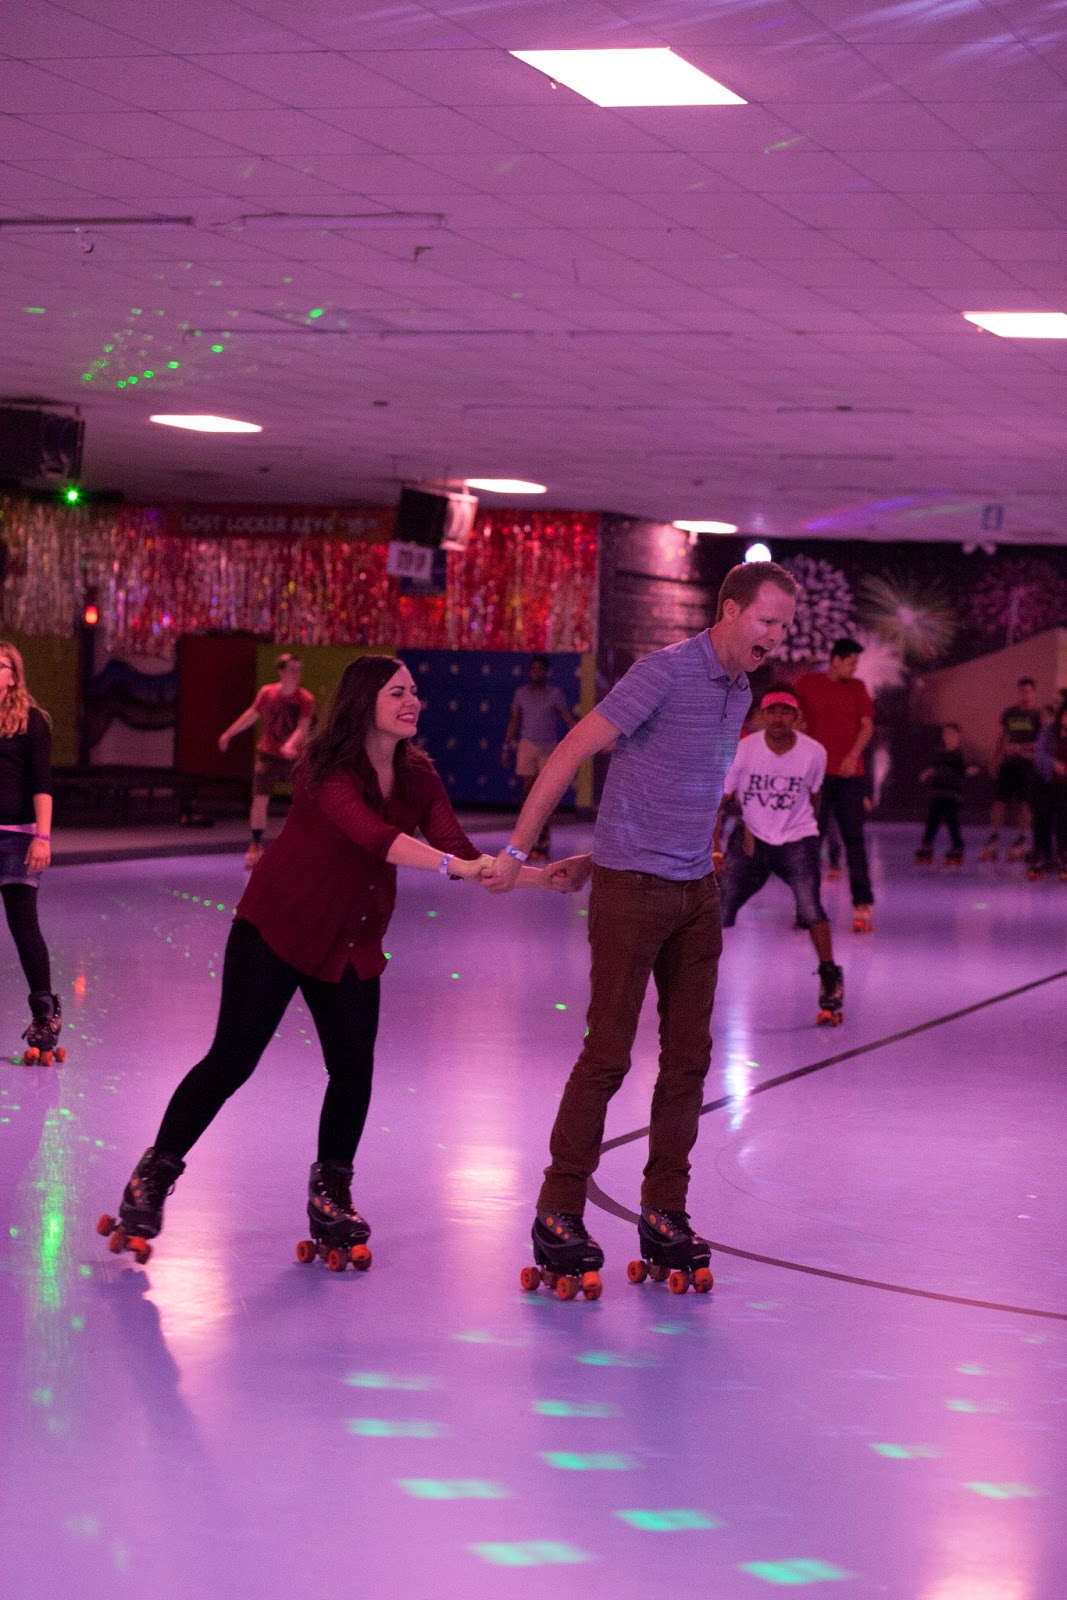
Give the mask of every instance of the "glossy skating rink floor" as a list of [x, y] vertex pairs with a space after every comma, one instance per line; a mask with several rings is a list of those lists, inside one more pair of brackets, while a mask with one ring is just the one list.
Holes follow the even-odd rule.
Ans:
[[877, 833], [877, 933], [852, 935], [844, 884], [827, 886], [847, 982], [844, 1026], [816, 1030], [814, 960], [782, 887], [771, 884], [726, 937], [711, 1078], [690, 1203], [697, 1223], [715, 1240], [716, 1289], [707, 1298], [628, 1283], [642, 1139], [654, 1071], [655, 1015], [648, 1005], [628, 1082], [614, 1103], [590, 1221], [608, 1256], [602, 1300], [567, 1304], [518, 1286], [550, 1120], [582, 1035], [587, 976], [585, 898], [521, 893], [502, 900], [422, 874], [403, 874], [386, 978], [375, 1099], [357, 1170], [356, 1201], [373, 1222], [374, 1267], [364, 1276], [295, 1264], [323, 1074], [305, 1013], [295, 1004], [256, 1076], [194, 1150], [148, 1267], [109, 1256], [93, 1225], [116, 1202], [177, 1078], [206, 1046], [213, 1026], [221, 951], [243, 876], [239, 858], [213, 857], [62, 868], [46, 879], [41, 908], [70, 1025], [64, 1069], [15, 1066], [25, 995], [9, 949], [1, 977], [8, 1055], [0, 1067], [0, 1553], [4, 1600], [340, 1600], [539, 1597], [564, 1588], [601, 1600], [654, 1600], [688, 1594], [731, 1600], [788, 1592], [917, 1600], [1062, 1600], [1067, 1591], [1063, 1498], [1067, 1412], [1067, 1239], [1064, 1162], [1067, 885], [1024, 883], [1019, 867], [913, 868], [915, 829]]

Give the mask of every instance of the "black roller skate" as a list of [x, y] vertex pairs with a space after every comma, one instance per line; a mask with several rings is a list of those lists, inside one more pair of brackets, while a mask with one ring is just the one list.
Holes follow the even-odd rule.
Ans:
[[604, 1263], [603, 1250], [587, 1232], [582, 1217], [576, 1214], [554, 1211], [537, 1213], [531, 1235], [536, 1266], [523, 1267], [520, 1280], [523, 1289], [533, 1291], [543, 1284], [565, 1301], [575, 1298], [580, 1291], [589, 1301], [598, 1299], [602, 1291], [600, 1269]]
[[923, 845], [916, 850], [914, 858], [915, 864], [922, 865], [930, 865], [933, 861], [933, 851], [932, 847]]
[[962, 867], [965, 859], [964, 850], [961, 848], [952, 848], [946, 852], [945, 859], [946, 866], [953, 868]]
[[31, 1013], [31, 1022], [22, 1037], [26, 1040], [27, 1046], [22, 1056], [22, 1063], [28, 1065], [62, 1063], [66, 1056], [66, 1050], [58, 1043], [62, 1029], [62, 1018], [59, 997], [46, 991], [34, 991], [28, 996]]
[[300, 1241], [297, 1246], [297, 1260], [303, 1264], [309, 1264], [320, 1258], [326, 1261], [332, 1272], [343, 1272], [350, 1263], [358, 1270], [365, 1270], [371, 1266], [372, 1256], [366, 1242], [371, 1232], [370, 1224], [354, 1209], [351, 1194], [352, 1167], [338, 1162], [328, 1161], [314, 1164], [310, 1168], [307, 1211], [312, 1239]]
[[840, 1025], [843, 1020], [843, 969], [831, 961], [819, 963], [820, 992], [817, 1025]]
[[152, 1254], [150, 1242], [162, 1230], [164, 1201], [185, 1169], [185, 1163], [178, 1157], [150, 1147], [138, 1163], [125, 1189], [117, 1219], [105, 1213], [97, 1223], [97, 1232], [108, 1239], [108, 1248], [114, 1254], [128, 1249], [140, 1264], [146, 1264]]
[[710, 1291], [714, 1281], [710, 1266], [710, 1243], [694, 1232], [687, 1213], [680, 1210], [650, 1210], [643, 1207], [638, 1226], [641, 1259], [629, 1262], [627, 1272], [630, 1283], [640, 1284], [649, 1276], [656, 1282], [666, 1280], [671, 1293], [684, 1294], [691, 1285], [698, 1294]]

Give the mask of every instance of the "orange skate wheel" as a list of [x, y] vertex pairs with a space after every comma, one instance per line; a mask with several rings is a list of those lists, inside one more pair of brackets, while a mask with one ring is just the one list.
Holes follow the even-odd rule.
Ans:
[[642, 1284], [648, 1276], [648, 1269], [644, 1260], [631, 1260], [627, 1268], [627, 1275], [630, 1282], [634, 1284]]
[[40, 1059], [41, 1064], [47, 1066], [52, 1066], [54, 1059], [53, 1051], [47, 1050], [41, 1054]]
[[541, 1269], [536, 1266], [527, 1266], [522, 1269], [520, 1276], [520, 1283], [523, 1291], [535, 1291], [541, 1284]]
[[108, 1246], [110, 1253], [120, 1253], [125, 1249], [126, 1243], [126, 1234], [124, 1228], [120, 1225], [116, 1225], [108, 1240]]
[[577, 1279], [567, 1275], [559, 1275], [555, 1287], [557, 1296], [562, 1300], [569, 1301], [576, 1297], [579, 1287], [579, 1283]]
[[315, 1261], [317, 1254], [317, 1246], [311, 1240], [300, 1240], [296, 1247], [296, 1258], [300, 1264], [310, 1264]]
[[135, 1236], [128, 1239], [127, 1247], [134, 1256], [137, 1262], [142, 1265], [147, 1264], [152, 1254], [152, 1248], [149, 1242], [140, 1236]]
[[108, 1214], [103, 1214], [98, 1221], [96, 1226], [96, 1230], [99, 1235], [106, 1237], [110, 1235], [117, 1225], [116, 1221]]
[[661, 1264], [651, 1263], [648, 1268], [649, 1276], [656, 1282], [661, 1282], [668, 1278], [669, 1274], [669, 1269]]
[[686, 1271], [676, 1270], [669, 1273], [668, 1284], [670, 1292], [677, 1295], [686, 1293], [690, 1283], [690, 1274]]
[[351, 1259], [353, 1267], [357, 1270], [365, 1272], [372, 1264], [372, 1253], [366, 1245], [360, 1244], [351, 1247]]
[[66, 1052], [65, 1047], [60, 1046], [55, 1050], [54, 1054], [56, 1062], [61, 1063], [65, 1062], [66, 1056]]
[[591, 1301], [597, 1300], [601, 1295], [603, 1286], [602, 1281], [598, 1272], [592, 1271], [583, 1274], [581, 1287], [585, 1298]]
[[693, 1287], [696, 1293], [708, 1293], [713, 1286], [714, 1280], [711, 1269], [706, 1267], [697, 1268], [693, 1275]]
[[343, 1272], [348, 1264], [351, 1254], [346, 1250], [335, 1248], [328, 1250], [326, 1258], [329, 1269], [333, 1272]]
[[34, 1047], [30, 1047], [24, 1053], [22, 1058], [23, 1064], [29, 1065], [33, 1065], [38, 1063], [40, 1059], [40, 1051]]

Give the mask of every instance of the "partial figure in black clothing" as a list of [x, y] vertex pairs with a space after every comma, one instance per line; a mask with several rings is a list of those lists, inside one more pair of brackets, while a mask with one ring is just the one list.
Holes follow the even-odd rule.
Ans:
[[978, 858], [983, 861], [997, 861], [1000, 854], [1000, 833], [1010, 812], [1015, 812], [1018, 833], [1007, 853], [1007, 860], [1024, 860], [1028, 853], [1028, 837], [1032, 827], [1031, 796], [1035, 769], [1034, 762], [1036, 743], [1043, 725], [1034, 678], [1025, 677], [1018, 680], [1016, 701], [1004, 711], [992, 765], [995, 778], [995, 797], [991, 811], [991, 833]]
[[62, 1025], [59, 997], [52, 992], [49, 953], [38, 923], [37, 896], [41, 874], [51, 863], [50, 841], [52, 814], [50, 720], [28, 693], [22, 656], [12, 644], [0, 640], [0, 888], [7, 920], [29, 988], [30, 1023], [23, 1035], [28, 1045], [21, 1059], [28, 1065], [64, 1060], [65, 1052], [59, 1044]]
[[932, 863], [935, 842], [941, 827], [945, 826], [949, 834], [950, 846], [945, 858], [946, 865], [961, 866], [964, 860], [964, 844], [959, 822], [965, 776], [976, 776], [979, 767], [967, 764], [961, 749], [961, 730], [956, 723], [945, 723], [941, 729], [941, 748], [933, 764], [920, 774], [920, 782], [929, 786], [930, 797], [924, 833], [915, 857], [917, 864]]
[[1061, 881], [1067, 882], [1067, 692], [1052, 720], [1041, 729], [1034, 755], [1035, 779], [1034, 853], [1027, 876], [1036, 881], [1052, 870], [1057, 870]]
[[[333, 1270], [369, 1265], [369, 1225], [352, 1205], [353, 1161], [369, 1109], [379, 1009], [379, 980], [387, 965], [381, 943], [393, 911], [398, 865], [477, 882], [492, 862], [465, 836], [430, 759], [411, 746], [421, 709], [417, 686], [402, 661], [369, 655], [346, 666], [327, 719], [299, 759], [291, 808], [279, 838], [254, 866], [226, 945], [216, 1035], [205, 1057], [187, 1073], [171, 1097], [154, 1140], [129, 1179], [117, 1218], [102, 1216], [97, 1228], [115, 1252], [128, 1248], [143, 1262], [162, 1227], [164, 1201], [185, 1168], [185, 1157], [224, 1105], [254, 1072], [298, 989], [319, 1033], [328, 1081], [319, 1119], [317, 1157], [310, 1171], [307, 1211], [311, 1235], [297, 1249], [301, 1262], [323, 1255]], [[554, 888], [548, 873], [525, 868], [525, 880]]]

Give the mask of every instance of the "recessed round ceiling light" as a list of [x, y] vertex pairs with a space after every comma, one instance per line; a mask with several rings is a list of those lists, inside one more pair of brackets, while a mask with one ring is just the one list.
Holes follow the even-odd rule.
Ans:
[[498, 493], [523, 494], [542, 494], [547, 492], [547, 486], [523, 480], [487, 478], [483, 479], [465, 479], [466, 487], [477, 490]]
[[166, 426], [208, 433], [258, 433], [263, 431], [261, 425], [235, 419], [211, 415], [189, 414], [155, 414], [149, 417], [150, 422]]
[[672, 525], [678, 530], [693, 534], [708, 533], [733, 534], [738, 532], [738, 526], [724, 521], [710, 520], [675, 520]]

